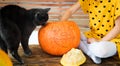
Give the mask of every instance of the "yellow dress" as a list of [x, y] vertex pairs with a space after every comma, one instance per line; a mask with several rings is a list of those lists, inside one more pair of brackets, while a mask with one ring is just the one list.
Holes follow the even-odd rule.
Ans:
[[[104, 37], [115, 25], [115, 21], [118, 16], [120, 16], [120, 0], [79, 0], [81, 7], [84, 13], [88, 13], [89, 15], [89, 21], [90, 21], [89, 23], [90, 31], [85, 32], [85, 36], [88, 38], [93, 38], [100, 39]], [[117, 47], [119, 55], [119, 59], [120, 57], [120, 34], [115, 38], [111, 40], [111, 41], [115, 43]]]

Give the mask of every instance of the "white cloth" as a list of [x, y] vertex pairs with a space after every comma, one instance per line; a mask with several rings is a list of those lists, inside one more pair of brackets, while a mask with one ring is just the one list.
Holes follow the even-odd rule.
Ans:
[[107, 41], [93, 42], [95, 43], [89, 44], [87, 42], [87, 38], [83, 35], [85, 34], [81, 33], [81, 42], [79, 46], [79, 47], [84, 53], [88, 55], [93, 54], [98, 57], [101, 58], [105, 58], [110, 57], [116, 54], [117, 49], [115, 44], [111, 42]]
[[93, 60], [94, 63], [99, 64], [100, 64], [102, 60], [101, 59], [101, 58], [105, 58], [110, 57], [116, 54], [117, 48], [116, 50], [116, 45], [114, 43], [107, 41], [93, 42], [95, 43], [89, 44], [87, 43], [87, 39], [82, 32], [80, 36], [81, 36], [81, 41], [79, 46], [79, 50], [80, 49]]
[[116, 51], [116, 46], [113, 42], [105, 41], [101, 41], [99, 42], [95, 42], [91, 44], [89, 44], [88, 49], [96, 56], [101, 58], [105, 58], [110, 57], [114, 55], [115, 55], [117, 50]]

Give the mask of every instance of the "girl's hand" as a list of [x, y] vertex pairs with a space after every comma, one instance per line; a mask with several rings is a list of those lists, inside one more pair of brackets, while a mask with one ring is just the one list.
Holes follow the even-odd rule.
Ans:
[[64, 12], [66, 13], [63, 13], [63, 15], [60, 20], [61, 21], [67, 21], [74, 13], [80, 9], [80, 5], [79, 1], [76, 3], [72, 6], [71, 5], [71, 9], [70, 7], [69, 9]]
[[87, 42], [89, 43], [89, 44], [94, 42], [98, 42], [98, 40], [94, 38], [88, 38]]

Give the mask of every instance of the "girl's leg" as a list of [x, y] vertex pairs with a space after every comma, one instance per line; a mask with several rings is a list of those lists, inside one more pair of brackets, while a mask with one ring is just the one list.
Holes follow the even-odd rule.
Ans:
[[91, 44], [90, 43], [88, 47], [91, 52], [96, 56], [101, 58], [105, 58], [110, 57], [116, 54], [117, 48], [116, 50], [116, 46], [113, 42], [105, 41], [101, 41], [99, 42], [95, 42]]
[[87, 38], [84, 36], [85, 35], [81, 33], [81, 42], [79, 46], [80, 49], [93, 60], [94, 63], [99, 64], [101, 63], [101, 59], [95, 56], [88, 48]]

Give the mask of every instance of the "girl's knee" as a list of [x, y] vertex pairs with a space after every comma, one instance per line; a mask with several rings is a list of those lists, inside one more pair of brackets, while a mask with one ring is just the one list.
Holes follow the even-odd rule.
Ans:
[[102, 58], [106, 58], [112, 56], [116, 53], [116, 45], [114, 43], [106, 41], [101, 41], [99, 42], [95, 42], [89, 45], [89, 49], [92, 53], [98, 57]]

